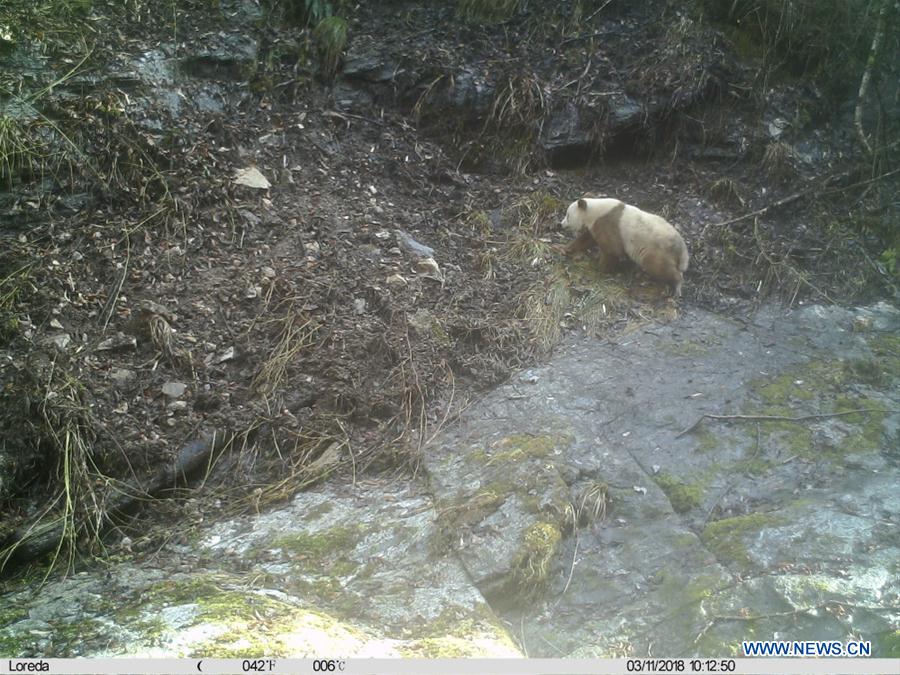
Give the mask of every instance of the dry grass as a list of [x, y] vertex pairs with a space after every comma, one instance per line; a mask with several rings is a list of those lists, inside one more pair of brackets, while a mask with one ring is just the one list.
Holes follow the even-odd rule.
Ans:
[[513, 224], [498, 255], [505, 263], [518, 265], [525, 264], [536, 268], [550, 258], [552, 247], [549, 235], [556, 230], [556, 223], [563, 208], [563, 202], [547, 193], [538, 191], [530, 194], [514, 202], [509, 209], [509, 215]]
[[760, 230], [758, 218], [754, 222], [753, 234], [758, 250], [758, 254], [754, 262], [756, 266], [762, 267], [763, 275], [759, 282], [757, 292], [761, 297], [766, 295], [774, 289], [781, 289], [789, 298], [789, 305], [793, 305], [801, 289], [805, 287], [816, 297], [829, 304], [834, 302], [825, 291], [811, 282], [809, 273], [790, 262], [786, 255], [779, 254], [775, 243], [769, 242]]
[[607, 483], [592, 481], [580, 494], [574, 506], [575, 514], [574, 518], [577, 525], [582, 527], [602, 521], [606, 518], [609, 500]]
[[475, 263], [477, 268], [482, 274], [482, 278], [486, 281], [490, 281], [495, 279], [497, 275], [498, 251], [497, 247], [490, 247], [476, 253]]
[[[6, 415], [19, 415], [19, 424], [11, 426], [5, 419], [5, 426], [22, 430], [26, 446], [24, 450], [44, 459], [48, 468], [46, 477], [51, 483], [51, 496], [40, 513], [31, 519], [28, 528], [20, 529], [21, 537], [0, 551], [0, 570], [4, 567], [19, 547], [37, 537], [58, 536], [47, 570], [48, 575], [60, 564], [68, 571], [73, 567], [78, 543], [97, 544], [106, 518], [103, 498], [97, 489], [106, 481], [95, 462], [96, 425], [83, 385], [55, 359], [47, 363], [34, 363], [18, 384], [19, 410], [6, 409]], [[33, 481], [37, 477], [29, 476], [26, 480]]]
[[555, 263], [546, 277], [531, 286], [520, 299], [521, 314], [539, 351], [545, 353], [551, 350], [560, 340], [565, 330], [575, 327], [592, 332], [622, 316], [631, 304], [627, 289], [614, 278], [602, 274], [596, 261], [584, 257], [575, 261]]
[[293, 309], [288, 309], [280, 320], [282, 325], [277, 343], [269, 355], [261, 365], [251, 384], [251, 388], [266, 397], [271, 395], [280, 388], [288, 371], [289, 366], [294, 363], [301, 352], [314, 344], [318, 331], [318, 325], [313, 320], [296, 313]]
[[494, 99], [489, 119], [496, 127], [519, 127], [530, 128], [541, 121], [545, 114], [547, 106], [542, 83], [534, 74], [517, 74], [508, 76], [503, 86], [499, 87]]
[[516, 175], [524, 175], [532, 165], [536, 156], [534, 151], [535, 139], [539, 137], [547, 109], [547, 104], [542, 81], [533, 74], [508, 75], [503, 85], [498, 87], [490, 112], [486, 119], [479, 140], [484, 143], [484, 152], [496, 158], [500, 158], [506, 168]]
[[729, 178], [724, 177], [717, 180], [708, 188], [707, 193], [708, 197], [713, 201], [718, 204], [734, 208], [743, 208], [746, 203], [745, 199], [741, 196], [741, 191], [737, 182]]
[[709, 31], [688, 16], [682, 15], [663, 22], [663, 31], [657, 49], [640, 60], [634, 72], [637, 86], [648, 90], [668, 94], [671, 109], [679, 109], [690, 105], [705, 96], [711, 83], [708, 65], [710, 58], [709, 52], [714, 42]]
[[[364, 458], [357, 456], [351, 444], [348, 431], [341, 418], [323, 416], [311, 427], [292, 430], [281, 428], [278, 433], [271, 432], [256, 442], [252, 447], [271, 443], [275, 454], [269, 457], [269, 463], [277, 463], [278, 478], [269, 482], [244, 484], [228, 489], [220, 490], [213, 496], [221, 499], [227, 505], [224, 515], [231, 517], [247, 513], [258, 513], [276, 504], [283, 503], [300, 491], [326, 478], [334, 472], [349, 469], [355, 481], [357, 462]], [[245, 466], [260, 459], [251, 455], [250, 445], [238, 448]], [[262, 472], [269, 476], [274, 472], [269, 470]], [[260, 467], [249, 467], [251, 471]]]
[[793, 163], [795, 154], [792, 148], [789, 144], [779, 141], [768, 144], [764, 152], [761, 162], [761, 167], [771, 178], [782, 179], [793, 177], [797, 174]]

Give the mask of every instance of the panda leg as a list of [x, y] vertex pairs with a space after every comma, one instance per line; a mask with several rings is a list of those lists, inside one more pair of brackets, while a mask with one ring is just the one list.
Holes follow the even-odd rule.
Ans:
[[625, 265], [625, 260], [612, 253], [601, 250], [600, 266], [603, 271], [607, 273], [614, 273], [621, 270]]
[[593, 247], [596, 243], [592, 234], [586, 229], [584, 229], [575, 240], [569, 243], [563, 251], [565, 255], [570, 256], [587, 250]]

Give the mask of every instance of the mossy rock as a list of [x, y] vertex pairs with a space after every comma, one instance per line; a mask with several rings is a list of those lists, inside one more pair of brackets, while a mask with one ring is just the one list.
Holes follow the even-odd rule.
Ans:
[[701, 505], [705, 486], [700, 483], [683, 483], [669, 473], [661, 472], [654, 477], [655, 481], [667, 496], [675, 512], [683, 514]]
[[701, 539], [706, 547], [724, 564], [745, 568], [752, 567], [753, 563], [745, 544], [747, 537], [769, 527], [775, 526], [780, 522], [778, 518], [769, 514], [757, 513], [723, 519], [709, 523], [701, 534]]

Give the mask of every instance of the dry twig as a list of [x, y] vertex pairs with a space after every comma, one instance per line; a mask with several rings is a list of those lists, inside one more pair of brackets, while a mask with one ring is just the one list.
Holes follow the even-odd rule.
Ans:
[[726, 415], [704, 414], [691, 425], [687, 428], [676, 435], [675, 438], [679, 438], [693, 431], [704, 419], [745, 421], [749, 420], [770, 421], [780, 421], [799, 422], [814, 419], [821, 419], [839, 417], [861, 413], [898, 413], [900, 410], [880, 409], [872, 409], [869, 408], [844, 411], [833, 413], [812, 414], [793, 417], [789, 416], [769, 415]]

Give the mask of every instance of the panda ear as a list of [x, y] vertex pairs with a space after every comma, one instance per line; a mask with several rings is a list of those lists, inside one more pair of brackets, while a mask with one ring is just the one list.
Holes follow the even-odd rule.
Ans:
[[577, 205], [579, 209], [586, 210], [587, 208], [587, 203], [585, 199], [582, 198], [577, 201]]

